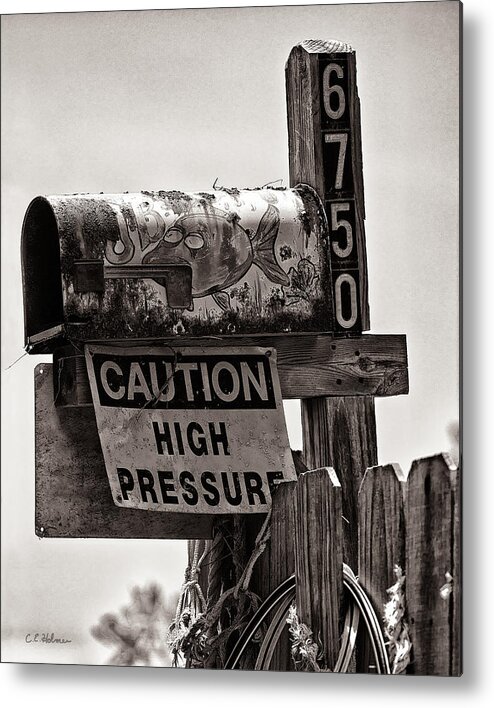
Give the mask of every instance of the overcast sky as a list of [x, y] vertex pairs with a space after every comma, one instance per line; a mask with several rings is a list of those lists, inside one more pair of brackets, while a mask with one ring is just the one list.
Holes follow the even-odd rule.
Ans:
[[[109, 653], [88, 636], [88, 629], [102, 613], [125, 604], [130, 586], [156, 579], [169, 593], [178, 590], [186, 563], [183, 541], [38, 540], [34, 534], [34, 442], [33, 369], [48, 357], [25, 357], [6, 370], [23, 352], [23, 323], [20, 248], [21, 219], [30, 200], [38, 194], [138, 191], [142, 189], [206, 190], [214, 183], [253, 187], [279, 178], [288, 184], [288, 166], [284, 66], [292, 45], [305, 38], [342, 39], [356, 48], [361, 103], [371, 324], [373, 333], [406, 333], [409, 353], [410, 395], [376, 401], [380, 462], [398, 461], [407, 471], [412, 459], [450, 448], [447, 425], [458, 418], [458, 4], [453, 2], [301, 7], [10, 16], [2, 18], [2, 473], [3, 613], [4, 659], [101, 662]], [[41, 628], [74, 638], [71, 645], [48, 656], [24, 643], [24, 634]], [[293, 448], [301, 445], [298, 404], [287, 405], [287, 422]]]

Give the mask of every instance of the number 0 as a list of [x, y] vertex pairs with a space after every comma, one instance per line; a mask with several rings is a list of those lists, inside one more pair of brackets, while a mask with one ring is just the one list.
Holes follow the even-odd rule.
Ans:
[[[343, 76], [343, 68], [337, 64], [331, 63], [325, 67], [323, 74], [323, 95], [324, 107], [328, 117], [334, 120], [341, 118], [345, 111], [346, 105], [345, 95], [343, 89], [340, 85], [330, 85], [330, 76], [332, 72], [335, 72], [337, 77], [342, 80]], [[338, 97], [338, 106], [336, 110], [333, 110], [331, 106], [331, 98], [332, 94], [336, 94]]]
[[[348, 329], [354, 326], [357, 320], [358, 313], [357, 300], [357, 288], [355, 280], [351, 275], [344, 273], [337, 278], [335, 282], [335, 292], [336, 318], [339, 325], [345, 329]], [[348, 283], [350, 288], [350, 304], [351, 313], [349, 318], [345, 319], [343, 315], [342, 300], [342, 287], [343, 283]]]

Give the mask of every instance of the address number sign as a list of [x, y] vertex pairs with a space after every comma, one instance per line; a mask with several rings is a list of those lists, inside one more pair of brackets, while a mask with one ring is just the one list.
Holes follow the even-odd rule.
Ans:
[[337, 58], [321, 57], [319, 62], [321, 106], [320, 106], [324, 179], [325, 191], [324, 198], [330, 233], [330, 259], [333, 278], [336, 330], [343, 331], [361, 330], [362, 324], [360, 299], [359, 264], [357, 229], [362, 228], [358, 214], [354, 168], [355, 164], [352, 105], [352, 91], [349, 76], [349, 62], [353, 57], [348, 54], [339, 54]]

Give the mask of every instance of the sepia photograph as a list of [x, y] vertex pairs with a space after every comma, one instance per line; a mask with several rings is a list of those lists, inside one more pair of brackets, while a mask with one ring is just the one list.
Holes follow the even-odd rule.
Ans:
[[462, 489], [460, 383], [460, 308], [462, 3], [443, 1], [14, 13], [1, 15], [2, 263], [2, 661], [11, 663], [227, 670], [449, 677], [462, 676]]

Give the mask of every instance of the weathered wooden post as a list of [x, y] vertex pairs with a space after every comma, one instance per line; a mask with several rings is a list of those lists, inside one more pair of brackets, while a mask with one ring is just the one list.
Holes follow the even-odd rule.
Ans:
[[[293, 48], [286, 67], [290, 172], [290, 184], [308, 183], [317, 191], [323, 203], [328, 224], [328, 236], [324, 245], [332, 286], [331, 295], [334, 332], [342, 336], [351, 335], [370, 328], [367, 290], [367, 272], [364, 221], [365, 217], [360, 126], [360, 108], [357, 90], [355, 53], [349, 45], [338, 41], [328, 42], [309, 40]], [[346, 396], [303, 399], [301, 403], [305, 463], [310, 469], [329, 465], [336, 469], [342, 486], [344, 526], [344, 558], [351, 566], [357, 567], [357, 496], [363, 472], [366, 467], [377, 464], [377, 444], [375, 424], [374, 401], [371, 396], [357, 397], [351, 394]], [[365, 366], [365, 361], [356, 345], [353, 350], [356, 366]], [[334, 655], [334, 647], [322, 647], [327, 654]], [[336, 338], [332, 346], [335, 353], [341, 345]], [[342, 378], [337, 376], [336, 383], [342, 385]], [[342, 589], [335, 586], [334, 592], [339, 593]]]
[[[336, 336], [331, 345], [336, 359], [341, 348], [351, 349], [356, 374], [369, 369], [368, 361], [353, 337], [370, 328], [367, 289], [367, 271], [364, 221], [365, 215], [363, 185], [360, 115], [356, 78], [356, 54], [348, 44], [337, 41], [308, 40], [293, 48], [288, 59], [286, 70], [290, 172], [290, 184], [308, 183], [315, 189], [323, 202], [328, 226], [328, 237], [322, 245], [330, 272], [333, 327]], [[358, 374], [354, 391], [342, 391], [338, 396], [302, 399], [302, 416], [305, 462], [310, 469], [325, 466], [335, 467], [342, 486], [345, 539], [344, 559], [355, 568], [357, 560], [357, 496], [363, 473], [366, 468], [377, 464], [377, 446], [373, 395], [364, 385], [364, 377]], [[336, 375], [335, 388], [344, 387], [344, 377]]]

